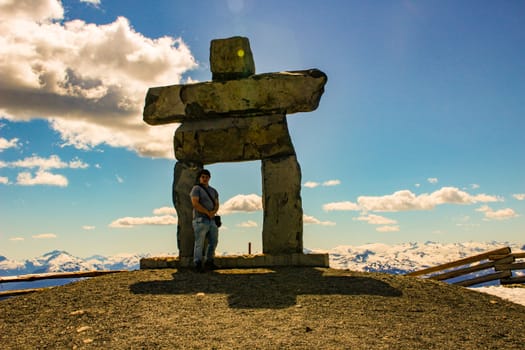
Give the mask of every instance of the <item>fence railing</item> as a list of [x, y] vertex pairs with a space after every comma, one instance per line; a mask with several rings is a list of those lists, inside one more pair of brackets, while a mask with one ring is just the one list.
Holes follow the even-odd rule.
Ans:
[[[525, 276], [519, 276], [515, 275], [514, 271], [521, 270], [525, 270], [525, 263], [519, 259], [525, 259], [525, 252], [512, 253], [510, 247], [504, 247], [437, 266], [416, 271], [406, 274], [408, 276], [424, 276], [429, 278], [463, 286], [471, 286], [496, 280], [499, 280], [501, 285], [510, 284], [516, 284], [525, 283]], [[457, 281], [452, 280], [457, 278]]]
[[[0, 277], [0, 284], [4, 283], [17, 282], [30, 282], [39, 280], [54, 279], [69, 279], [93, 277], [114, 273], [123, 272], [126, 270], [114, 270], [110, 271], [104, 270], [99, 271], [90, 271], [68, 272], [53, 273], [33, 274], [24, 275], [18, 276], [14, 276]], [[0, 297], [5, 297], [18, 295], [30, 293], [43, 290], [49, 288], [54, 288], [52, 287], [46, 287], [42, 288], [30, 288], [15, 290], [0, 291]]]

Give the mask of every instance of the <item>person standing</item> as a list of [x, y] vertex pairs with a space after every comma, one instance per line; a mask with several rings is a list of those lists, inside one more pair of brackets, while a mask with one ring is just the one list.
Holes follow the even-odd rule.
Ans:
[[[193, 219], [192, 224], [195, 238], [194, 249], [194, 262], [196, 271], [202, 272], [206, 269], [213, 270], [217, 268], [214, 262], [215, 252], [218, 242], [218, 228], [215, 222], [214, 218], [219, 208], [219, 195], [216, 189], [209, 185], [211, 174], [206, 168], [199, 172], [198, 184], [193, 187], [190, 193], [193, 210]], [[206, 255], [206, 260], [204, 263], [203, 251], [204, 243], [206, 238], [208, 238], [208, 245]]]

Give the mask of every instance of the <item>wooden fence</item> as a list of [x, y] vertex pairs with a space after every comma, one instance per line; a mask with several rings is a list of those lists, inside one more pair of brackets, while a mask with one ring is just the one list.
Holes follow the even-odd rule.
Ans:
[[[123, 272], [126, 270], [115, 270], [111, 271], [89, 271], [69, 272], [55, 273], [33, 274], [17, 276], [0, 277], [0, 284], [4, 283], [17, 282], [30, 282], [39, 280], [52, 279], [70, 279], [92, 277], [114, 273]], [[0, 291], [0, 298], [5, 297], [18, 295], [30, 293], [43, 290], [49, 288], [54, 288], [52, 287], [45, 287], [43, 288], [29, 288], [20, 290], [16, 290]]]
[[[520, 259], [525, 259], [525, 252], [512, 253], [510, 247], [506, 247], [494, 250], [441, 265], [416, 271], [406, 274], [408, 276], [425, 276], [432, 279], [443, 281], [463, 286], [472, 286], [490, 281], [499, 280], [502, 285], [509, 284], [516, 284], [525, 283], [525, 275], [521, 276], [516, 276], [514, 271], [519, 270], [525, 270], [525, 263]], [[458, 281], [453, 281], [453, 279], [458, 279]]]

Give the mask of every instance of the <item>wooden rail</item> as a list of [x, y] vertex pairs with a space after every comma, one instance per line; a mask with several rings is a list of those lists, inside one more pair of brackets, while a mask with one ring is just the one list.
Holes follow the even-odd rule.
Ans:
[[[0, 277], [0, 283], [21, 282], [30, 282], [39, 280], [52, 279], [70, 279], [79, 278], [94, 277], [109, 274], [123, 272], [127, 270], [113, 270], [111, 271], [103, 270], [100, 271], [86, 271], [70, 272], [52, 273], [36, 274], [32, 274], [17, 276]], [[38, 288], [17, 290], [11, 290], [0, 292], [0, 297], [14, 296], [19, 295], [41, 291], [52, 287], [46, 287], [42, 288]]]
[[[431, 279], [444, 281], [463, 276], [464, 279], [451, 283], [463, 286], [471, 286], [495, 280], [499, 280], [501, 284], [512, 284], [525, 283], [525, 276], [514, 276], [513, 271], [520, 270], [525, 270], [525, 262], [516, 262], [516, 259], [525, 259], [525, 252], [512, 253], [510, 247], [505, 247], [490, 251], [437, 266], [416, 271], [406, 274], [408, 276], [426, 276]], [[481, 273], [481, 276], [471, 277], [472, 273]]]

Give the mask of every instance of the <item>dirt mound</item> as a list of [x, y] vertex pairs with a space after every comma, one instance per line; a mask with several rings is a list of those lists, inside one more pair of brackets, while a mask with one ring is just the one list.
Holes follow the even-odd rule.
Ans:
[[172, 269], [132, 271], [88, 279], [41, 292], [0, 301], [0, 342], [5, 349], [51, 348], [172, 349], [242, 349], [246, 348], [269, 349], [343, 348], [360, 349], [473, 349], [488, 348], [511, 349], [523, 348], [523, 330], [525, 326], [525, 307], [492, 296], [439, 282], [410, 277], [319, 268], [277, 268], [271, 269], [220, 270], [202, 274]]

